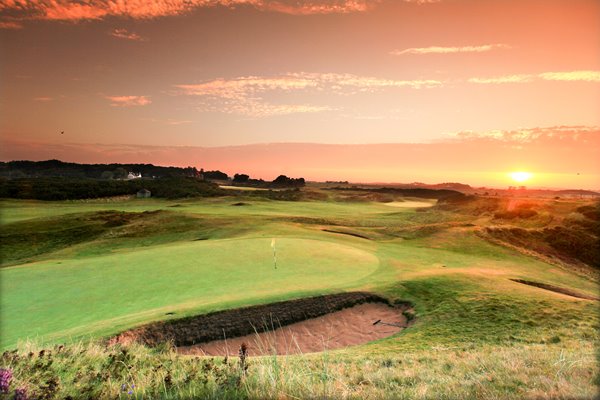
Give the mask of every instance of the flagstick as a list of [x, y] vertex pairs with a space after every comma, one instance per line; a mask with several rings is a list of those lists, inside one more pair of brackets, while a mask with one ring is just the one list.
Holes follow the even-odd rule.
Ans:
[[271, 246], [273, 249], [274, 268], [275, 269], [277, 269], [277, 261], [276, 250], [275, 239], [273, 238], [271, 242]]

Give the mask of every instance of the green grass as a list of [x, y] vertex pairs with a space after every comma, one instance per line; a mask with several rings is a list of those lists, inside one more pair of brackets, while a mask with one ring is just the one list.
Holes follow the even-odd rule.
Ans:
[[[188, 398], [192, 396], [250, 398], [339, 397], [356, 398], [565, 398], [590, 397], [595, 388], [593, 348], [598, 345], [598, 304], [514, 282], [510, 278], [531, 279], [596, 295], [599, 285], [584, 276], [484, 241], [476, 232], [491, 219], [433, 208], [424, 211], [386, 206], [379, 203], [319, 201], [280, 202], [246, 196], [172, 201], [151, 199], [58, 202], [2, 201], [2, 248], [7, 251], [0, 270], [0, 347], [12, 350], [19, 342], [20, 360], [3, 359], [2, 363], [18, 369], [18, 381], [35, 391], [52, 373], [61, 381], [61, 397], [87, 391], [97, 397], [116, 397], [124, 380], [137, 383], [136, 397]], [[254, 358], [248, 376], [241, 382], [233, 364], [204, 371], [203, 361], [133, 346], [130, 372], [117, 370], [108, 382], [102, 375], [121, 351], [78, 340], [98, 339], [149, 321], [344, 290], [369, 290], [395, 300], [411, 301], [418, 315], [414, 325], [392, 337], [359, 347], [318, 355]], [[27, 337], [41, 346], [73, 342], [51, 366], [34, 367], [39, 357], [28, 358]], [[164, 371], [153, 370], [159, 362], [170, 367], [173, 383], [166, 385]], [[273, 268], [271, 239], [276, 238], [278, 269]], [[322, 229], [363, 235], [373, 240], [326, 232]], [[240, 200], [249, 205], [231, 206]]]
[[163, 317], [166, 312], [188, 313], [218, 309], [226, 305], [255, 303], [267, 299], [291, 297], [295, 294], [339, 290], [372, 273], [378, 268], [378, 260], [374, 255], [358, 249], [332, 242], [295, 238], [281, 238], [276, 240], [278, 269], [274, 268], [270, 238], [246, 238], [210, 241], [198, 241], [159, 246], [141, 250], [123, 251], [99, 257], [59, 261], [45, 261], [23, 266], [5, 268], [0, 272], [2, 296], [0, 304], [2, 308], [2, 347], [13, 347], [19, 338], [44, 338], [52, 340], [64, 340], [69, 337], [115, 333], [121, 327]]

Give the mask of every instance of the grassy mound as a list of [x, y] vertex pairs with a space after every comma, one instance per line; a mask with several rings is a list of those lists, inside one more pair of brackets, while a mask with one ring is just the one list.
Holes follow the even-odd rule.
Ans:
[[[143, 245], [147, 246], [195, 236], [209, 237], [213, 229], [208, 229], [207, 224], [197, 217], [162, 210], [140, 212], [140, 213], [107, 210], [103, 211], [79, 213], [20, 221], [4, 225], [0, 237], [0, 241], [5, 255], [2, 259], [0, 266], [6, 266], [39, 260], [61, 250], [70, 248], [80, 254], [90, 253], [96, 255], [118, 248]], [[210, 227], [214, 227], [214, 221], [210, 221]]]

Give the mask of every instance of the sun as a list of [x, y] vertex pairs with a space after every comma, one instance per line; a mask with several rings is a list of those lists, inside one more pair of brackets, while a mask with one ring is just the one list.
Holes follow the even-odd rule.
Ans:
[[510, 173], [510, 177], [515, 181], [520, 182], [524, 182], [528, 180], [534, 175], [528, 172], [520, 171], [518, 172], [514, 172]]

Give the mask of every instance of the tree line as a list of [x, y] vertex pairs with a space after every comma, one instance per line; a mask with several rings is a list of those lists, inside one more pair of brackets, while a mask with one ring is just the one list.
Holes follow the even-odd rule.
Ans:
[[213, 183], [190, 177], [170, 177], [155, 179], [114, 180], [104, 180], [84, 178], [44, 177], [40, 178], [32, 178], [10, 179], [0, 178], [0, 198], [34, 199], [43, 200], [61, 200], [84, 199], [128, 195], [135, 195], [139, 190], [144, 189], [150, 190], [153, 197], [165, 198], [169, 199], [191, 197], [206, 197], [223, 195], [224, 191]]

